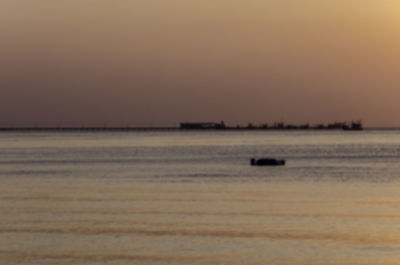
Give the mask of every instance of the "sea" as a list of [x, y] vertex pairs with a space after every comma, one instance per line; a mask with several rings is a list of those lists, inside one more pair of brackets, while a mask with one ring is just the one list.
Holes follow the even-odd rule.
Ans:
[[[287, 265], [320, 264], [328, 265], [359, 264], [400, 264], [400, 130], [369, 130], [360, 131], [286, 130], [282, 131], [126, 131], [0, 132], [0, 264], [44, 264], [216, 264], [238, 265], [267, 264]], [[250, 159], [262, 157], [285, 159], [287, 165], [275, 167], [250, 166]]]

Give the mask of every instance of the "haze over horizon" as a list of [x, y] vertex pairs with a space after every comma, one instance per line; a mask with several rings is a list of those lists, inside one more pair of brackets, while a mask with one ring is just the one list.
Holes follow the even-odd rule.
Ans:
[[133, 1], [85, 0], [58, 1], [2, 0], [0, 4], [0, 125], [30, 126], [36, 124], [45, 126], [114, 125], [175, 125], [182, 121], [224, 121], [229, 124], [261, 123], [279, 121], [298, 124], [308, 122], [312, 124], [363, 119], [365, 126], [399, 127], [400, 70], [400, 2], [393, 0], [286, 0], [213, 0], [195, 1], [175, 0], [163, 1], [159, 0]]

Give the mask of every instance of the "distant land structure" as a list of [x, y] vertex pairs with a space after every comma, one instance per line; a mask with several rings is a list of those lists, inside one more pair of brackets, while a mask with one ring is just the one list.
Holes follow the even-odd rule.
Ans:
[[296, 125], [292, 124], [286, 124], [282, 122], [276, 122], [271, 126], [267, 123], [256, 125], [250, 123], [246, 126], [242, 126], [238, 125], [234, 126], [226, 126], [223, 120], [219, 123], [213, 122], [184, 122], [180, 123], [180, 129], [185, 130], [354, 130], [363, 130], [363, 126], [361, 120], [357, 121], [347, 122], [337, 122], [326, 124], [319, 124], [315, 125], [305, 124]]
[[224, 121], [218, 122], [181, 122], [179, 127], [152, 127], [119, 126], [85, 126], [73, 127], [53, 126], [55, 127], [37, 125], [29, 127], [17, 126], [0, 126], [0, 132], [15, 131], [148, 131], [177, 130], [252, 130], [334, 130], [357, 131], [363, 130], [362, 122], [360, 121], [344, 122], [337, 122], [326, 124], [315, 124], [317, 125], [303, 124], [298, 125], [292, 124], [286, 124], [283, 122], [276, 122], [271, 125], [267, 123], [256, 125], [249, 123], [245, 126], [241, 125], [230, 126], [226, 125]]

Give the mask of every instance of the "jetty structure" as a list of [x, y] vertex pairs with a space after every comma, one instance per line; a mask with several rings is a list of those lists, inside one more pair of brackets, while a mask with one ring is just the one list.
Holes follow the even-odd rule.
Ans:
[[268, 123], [257, 125], [250, 123], [246, 126], [242, 126], [238, 125], [234, 126], [226, 126], [223, 120], [219, 123], [213, 122], [184, 122], [180, 123], [180, 129], [183, 130], [343, 130], [350, 131], [363, 130], [362, 123], [360, 119], [359, 121], [345, 122], [337, 122], [326, 124], [318, 124], [313, 126], [309, 124], [302, 124], [298, 125], [292, 124], [286, 124], [282, 122], [275, 122], [273, 125], [269, 126]]
[[227, 129], [224, 122], [222, 120], [220, 123], [212, 122], [184, 122], [180, 123], [180, 129], [188, 130], [195, 129], [193, 130], [212, 129]]
[[171, 127], [152, 127], [141, 126], [143, 127], [127, 126], [122, 127], [114, 126], [89, 126], [71, 127], [53, 126], [55, 127], [47, 126], [40, 126], [36, 125], [31, 127], [27, 126], [0, 126], [0, 132], [27, 131], [63, 131], [67, 132], [72, 131], [170, 131], [179, 130], [183, 131], [192, 130], [333, 130], [356, 131], [360, 131], [364, 129], [361, 121], [343, 122], [337, 122], [326, 124], [319, 124], [315, 125], [305, 124], [296, 125], [294, 124], [286, 124], [282, 122], [276, 122], [271, 125], [267, 123], [256, 125], [252, 123], [248, 123], [247, 125], [238, 125], [230, 126], [226, 125], [224, 121], [219, 122], [181, 122], [178, 127], [169, 126]]

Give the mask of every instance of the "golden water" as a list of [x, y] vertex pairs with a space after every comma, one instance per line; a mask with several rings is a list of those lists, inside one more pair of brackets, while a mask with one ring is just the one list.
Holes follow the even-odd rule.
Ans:
[[210, 264], [322, 264], [400, 264], [400, 183], [287, 181], [283, 182], [230, 183], [218, 182], [191, 183], [179, 182], [144, 182], [126, 179], [58, 178], [31, 178], [22, 176], [18, 178], [3, 178], [0, 187], [0, 264]]

